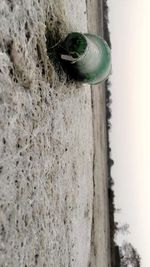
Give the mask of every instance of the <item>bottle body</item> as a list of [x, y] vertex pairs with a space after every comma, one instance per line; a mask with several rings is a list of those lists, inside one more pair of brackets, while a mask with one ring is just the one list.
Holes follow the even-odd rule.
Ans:
[[64, 54], [61, 54], [61, 57], [69, 71], [70, 75], [76, 80], [91, 84], [95, 84], [99, 83], [103, 81], [107, 78], [110, 73], [111, 69], [111, 56], [109, 47], [103, 39], [96, 35], [90, 34], [74, 33], [70, 33], [66, 38], [62, 44]]

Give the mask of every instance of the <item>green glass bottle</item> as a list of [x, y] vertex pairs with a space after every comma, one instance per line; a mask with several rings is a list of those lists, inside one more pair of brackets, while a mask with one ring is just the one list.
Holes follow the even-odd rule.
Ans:
[[74, 79], [85, 83], [94, 84], [100, 83], [106, 79], [110, 73], [111, 69], [111, 56], [110, 49], [105, 41], [100, 37], [96, 35], [86, 33], [86, 34], [75, 32], [71, 32], [66, 38], [61, 45], [60, 55], [62, 62], [65, 66], [66, 69], [69, 73]]

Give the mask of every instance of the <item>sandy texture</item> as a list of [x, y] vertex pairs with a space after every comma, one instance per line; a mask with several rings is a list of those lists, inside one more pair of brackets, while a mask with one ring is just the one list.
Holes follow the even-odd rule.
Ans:
[[[54, 28], [59, 25], [61, 20], [68, 24], [68, 31], [76, 30], [81, 31], [87, 31], [87, 18], [86, 1], [61, 0], [57, 1], [49, 0], [1, 0], [0, 9], [0, 267], [32, 267], [37, 266], [42, 267], [88, 267], [92, 261], [91, 267], [95, 266], [95, 253], [93, 257], [93, 244], [91, 249], [91, 241], [95, 243], [92, 220], [96, 214], [93, 198], [95, 190], [93, 184], [93, 145], [93, 117], [91, 101], [91, 88], [87, 85], [67, 84], [65, 78], [60, 82], [57, 74], [47, 54], [45, 32], [47, 23], [51, 23]], [[102, 257], [102, 267], [108, 266], [106, 259], [106, 250], [103, 258], [103, 251], [96, 258]], [[102, 218], [105, 211], [106, 205], [105, 198], [101, 195], [103, 209]], [[102, 246], [105, 239], [103, 234], [96, 244], [100, 241]], [[99, 225], [103, 225], [103, 221], [98, 221]]]
[[[94, 132], [93, 136], [94, 142], [93, 172], [94, 201], [93, 204], [93, 219], [91, 241], [91, 267], [107, 266], [111, 266], [110, 259], [110, 238], [109, 221], [108, 198], [107, 159], [107, 152], [106, 129], [106, 120], [105, 97], [105, 87], [103, 82], [102, 84], [98, 85], [92, 87], [91, 95], [92, 99], [93, 119], [93, 128]], [[98, 0], [91, 4], [91, 0], [87, 0], [88, 31], [99, 35], [103, 36], [103, 14], [102, 1]]]

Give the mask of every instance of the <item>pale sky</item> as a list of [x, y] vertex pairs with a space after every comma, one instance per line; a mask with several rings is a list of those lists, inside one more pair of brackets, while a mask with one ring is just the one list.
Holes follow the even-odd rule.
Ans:
[[109, 8], [110, 25], [112, 48], [112, 74], [111, 78], [112, 86], [112, 124], [111, 137], [112, 157], [115, 162], [112, 172], [112, 176], [115, 181], [116, 203], [116, 208], [121, 208], [121, 212], [117, 219], [123, 223], [129, 223], [131, 235], [123, 237], [127, 239], [136, 247], [142, 259], [142, 267], [150, 267], [150, 177], [150, 65], [150, 0], [108, 0]]

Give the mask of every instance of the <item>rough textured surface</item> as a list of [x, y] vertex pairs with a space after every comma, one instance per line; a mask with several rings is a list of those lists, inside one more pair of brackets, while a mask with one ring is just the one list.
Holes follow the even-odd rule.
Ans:
[[87, 85], [83, 85], [67, 82], [65, 73], [59, 75], [48, 56], [46, 44], [46, 32], [47, 26], [54, 38], [59, 32], [57, 38], [52, 40], [52, 46], [48, 53], [53, 58], [53, 49], [68, 32], [73, 31], [87, 32], [87, 20], [89, 32], [102, 33], [102, 26], [100, 18], [101, 10], [101, 1], [94, 0], [91, 5], [91, 0], [83, 0], [79, 1], [69, 0], [1, 0], [0, 7], [0, 267], [105, 267], [109, 267], [109, 234], [107, 188], [107, 179], [105, 127], [105, 96], [103, 87], [94, 87], [91, 95], [91, 88]]
[[[88, 266], [90, 252], [93, 190], [92, 168], [93, 150], [92, 118], [91, 101], [91, 91], [89, 86], [77, 86], [73, 84], [66, 85], [65, 79], [61, 83], [47, 55], [45, 32], [45, 24], [51, 22], [52, 27], [59, 24], [57, 13], [58, 8], [52, 1], [44, 0], [1, 0], [0, 9], [0, 267], [30, 267], [34, 266], [47, 267]], [[72, 1], [60, 1], [56, 3], [62, 8], [62, 14], [69, 22], [68, 30], [75, 29], [74, 24], [80, 30], [86, 30], [85, 0], [76, 4]], [[72, 8], [77, 12], [72, 13]]]

